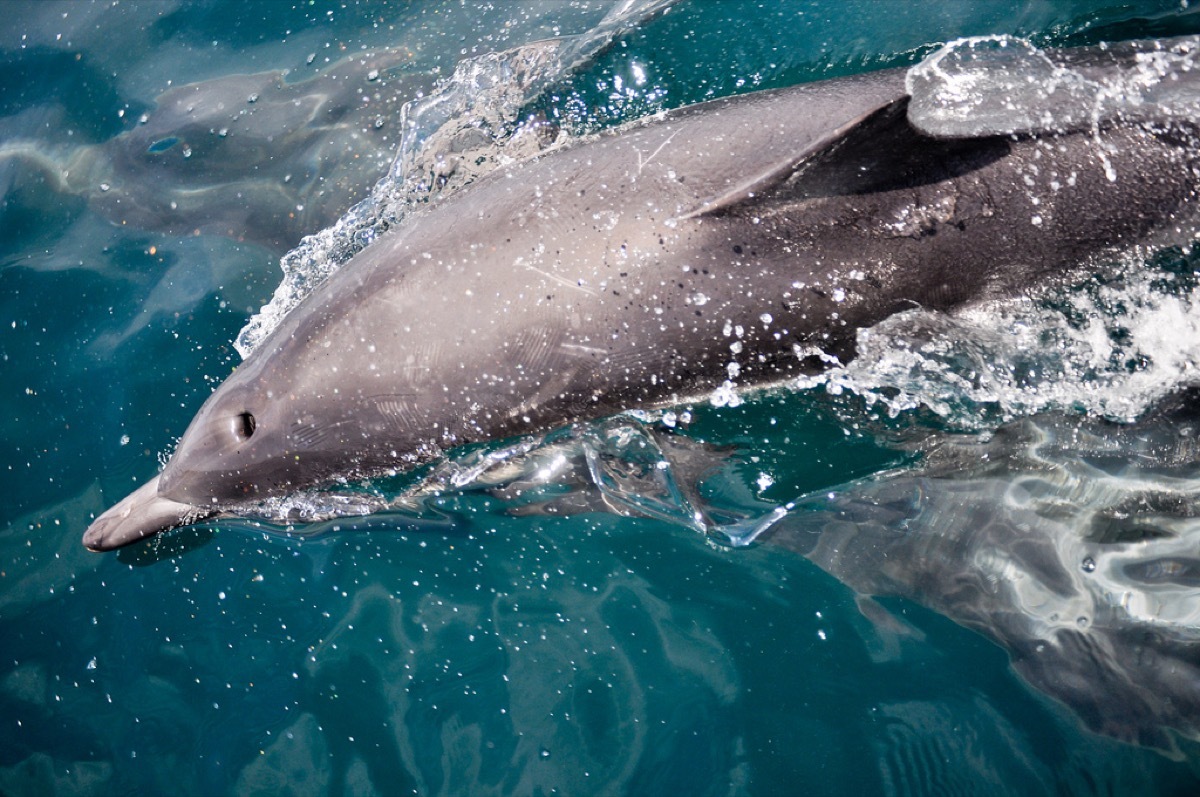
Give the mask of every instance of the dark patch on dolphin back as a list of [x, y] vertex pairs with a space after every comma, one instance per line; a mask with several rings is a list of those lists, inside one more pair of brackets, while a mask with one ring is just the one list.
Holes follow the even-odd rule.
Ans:
[[878, 111], [825, 151], [806, 163], [789, 179], [762, 200], [767, 203], [790, 203], [821, 197], [858, 195], [913, 188], [950, 181], [983, 168], [1007, 156], [1011, 149], [1010, 141], [1000, 136], [960, 140], [943, 140], [924, 135], [913, 128], [907, 121], [907, 99]]

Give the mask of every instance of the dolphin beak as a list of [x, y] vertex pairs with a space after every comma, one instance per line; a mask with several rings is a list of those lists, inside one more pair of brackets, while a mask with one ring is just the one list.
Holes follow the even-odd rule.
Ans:
[[175, 502], [158, 495], [159, 476], [157, 476], [95, 519], [84, 534], [83, 545], [93, 552], [103, 552], [127, 545], [157, 533], [211, 516], [217, 512], [190, 504]]

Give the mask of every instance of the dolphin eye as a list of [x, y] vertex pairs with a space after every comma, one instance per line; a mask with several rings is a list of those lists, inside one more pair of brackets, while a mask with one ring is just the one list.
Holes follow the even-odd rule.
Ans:
[[153, 142], [148, 148], [147, 153], [156, 154], [166, 151], [170, 149], [180, 142], [176, 136], [170, 136]]
[[256, 428], [256, 420], [253, 414], [245, 412], [234, 417], [233, 422], [233, 434], [240, 440], [247, 440], [252, 436]]

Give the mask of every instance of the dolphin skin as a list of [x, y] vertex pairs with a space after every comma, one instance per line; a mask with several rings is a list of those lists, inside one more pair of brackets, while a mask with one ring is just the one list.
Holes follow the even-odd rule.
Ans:
[[[746, 95], [683, 108], [499, 171], [418, 213], [352, 259], [291, 313], [202, 406], [160, 476], [95, 520], [83, 538], [88, 549], [102, 551], [256, 500], [346, 478], [361, 478], [414, 466], [461, 444], [534, 433], [628, 409], [676, 404], [719, 390], [769, 385], [854, 353], [855, 331], [914, 305], [942, 311], [1006, 295], [1134, 246], [1189, 241], [1199, 174], [1194, 124], [1186, 116], [1141, 109], [1137, 119], [1115, 113], [1057, 126], [1027, 112], [1013, 126], [937, 135], [911, 123], [905, 71], [895, 69]], [[1096, 74], [1128, 67], [1110, 52], [1071, 56]]]

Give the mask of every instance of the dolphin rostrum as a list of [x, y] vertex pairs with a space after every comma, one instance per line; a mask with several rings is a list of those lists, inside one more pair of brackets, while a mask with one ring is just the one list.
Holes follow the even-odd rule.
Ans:
[[[680, 109], [496, 172], [418, 213], [352, 259], [291, 313], [202, 406], [160, 476], [96, 519], [83, 538], [86, 547], [101, 551], [256, 500], [344, 478], [361, 478], [415, 465], [464, 443], [528, 434], [638, 406], [666, 406], [717, 391], [777, 383], [832, 358], [852, 357], [855, 331], [913, 305], [942, 311], [1016, 292], [1049, 277], [1140, 244], [1191, 240], [1191, 210], [1200, 181], [1194, 125], [1186, 115], [1098, 110], [1055, 120], [1053, 95], [999, 126], [993, 118], [980, 128], [914, 126], [905, 71], [891, 70], [733, 97]], [[1114, 48], [1063, 57], [1092, 79], [1130, 69], [1136, 52]]]

